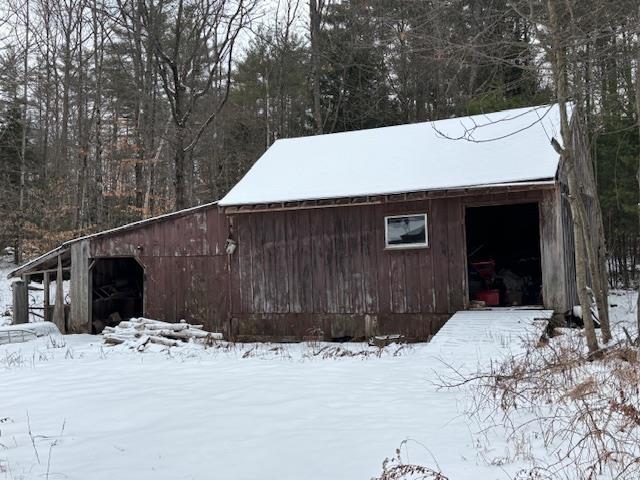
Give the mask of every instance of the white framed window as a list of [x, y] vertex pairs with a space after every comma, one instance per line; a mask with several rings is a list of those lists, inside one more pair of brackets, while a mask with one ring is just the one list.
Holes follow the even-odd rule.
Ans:
[[413, 248], [428, 247], [427, 213], [423, 214], [419, 214], [388, 216], [385, 217], [385, 246], [390, 249], [397, 248]]

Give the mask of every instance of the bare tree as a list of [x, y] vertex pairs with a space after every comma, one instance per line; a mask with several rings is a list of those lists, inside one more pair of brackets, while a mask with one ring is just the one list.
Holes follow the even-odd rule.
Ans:
[[323, 11], [325, 7], [326, 0], [309, 0], [309, 24], [311, 51], [311, 71], [312, 85], [313, 113], [315, 129], [316, 134], [323, 134], [323, 116], [321, 106], [320, 65], [320, 53], [321, 49], [320, 40], [320, 33]]
[[[227, 100], [231, 83], [233, 52], [237, 40], [250, 18], [254, 3], [246, 0], [179, 0], [174, 4], [149, 0], [144, 3], [142, 17], [147, 34], [152, 40], [157, 62], [158, 71], [171, 111], [173, 122], [175, 204], [177, 209], [185, 208], [188, 203], [186, 184], [187, 160], [202, 135], [219, 113]], [[201, 104], [206, 110], [205, 119], [194, 124], [194, 115]], [[217, 83], [221, 86], [221, 92], [211, 92]], [[169, 32], [163, 32], [164, 26], [171, 26]]]

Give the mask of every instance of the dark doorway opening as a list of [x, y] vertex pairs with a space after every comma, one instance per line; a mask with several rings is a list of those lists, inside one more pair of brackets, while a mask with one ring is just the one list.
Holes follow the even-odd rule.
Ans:
[[469, 294], [472, 305], [493, 307], [524, 306], [542, 305], [542, 285], [540, 243], [539, 210], [537, 202], [522, 204], [475, 207], [467, 207], [466, 212], [466, 225], [467, 259], [469, 274]]
[[96, 259], [92, 269], [92, 321], [94, 333], [100, 333], [105, 326], [116, 326], [120, 321], [143, 316], [144, 272], [142, 267], [133, 257], [125, 257], [121, 258], [114, 258]]

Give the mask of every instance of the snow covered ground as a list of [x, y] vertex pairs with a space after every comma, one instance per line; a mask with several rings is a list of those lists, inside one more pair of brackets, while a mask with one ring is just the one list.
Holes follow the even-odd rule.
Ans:
[[[26, 343], [0, 346], [0, 479], [227, 479], [368, 479], [380, 474], [382, 461], [402, 445], [401, 456], [406, 461], [439, 469], [451, 479], [506, 480], [545, 452], [516, 451], [497, 427], [491, 429], [464, 414], [475, 391], [471, 388], [442, 389], [437, 386], [455, 369], [470, 373], [523, 348], [524, 337], [538, 335], [539, 328], [531, 325], [531, 312], [492, 313], [483, 319], [461, 317], [461, 321], [449, 322], [429, 344], [385, 347], [382, 351], [362, 344], [226, 344], [206, 349], [195, 345], [168, 349], [157, 346], [140, 354], [123, 346], [105, 347], [99, 336], [81, 335], [42, 338]], [[635, 304], [634, 296], [622, 292], [614, 296], [613, 322], [630, 322]]]
[[227, 345], [205, 350], [195, 346], [135, 353], [125, 348], [102, 346], [100, 337], [83, 335], [39, 339], [25, 344], [0, 346], [0, 472], [8, 479], [53, 478], [84, 479], [134, 478], [139, 479], [244, 479], [267, 478], [290, 479], [368, 479], [380, 473], [382, 460], [391, 456], [403, 440], [410, 439], [402, 453], [411, 461], [439, 468], [453, 479], [505, 479], [505, 471], [517, 471], [518, 463], [497, 467], [489, 464], [509, 456], [507, 444], [497, 437], [480, 437], [474, 434], [481, 426], [471, 425], [463, 413], [466, 391], [438, 390], [439, 375], [448, 370], [445, 362], [457, 367], [475, 369], [479, 363], [519, 348], [529, 318], [523, 313], [520, 319], [496, 317], [469, 326], [448, 324], [431, 344], [386, 347], [382, 352], [362, 344]]

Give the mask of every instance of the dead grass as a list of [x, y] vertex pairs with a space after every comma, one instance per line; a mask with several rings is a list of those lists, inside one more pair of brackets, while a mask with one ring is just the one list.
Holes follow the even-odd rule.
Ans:
[[449, 478], [442, 473], [438, 467], [432, 468], [412, 463], [404, 460], [402, 456], [402, 448], [406, 446], [407, 440], [404, 440], [395, 452], [394, 456], [384, 460], [382, 464], [382, 471], [380, 475], [370, 480], [449, 480]]
[[533, 342], [522, 355], [494, 363], [485, 371], [470, 376], [454, 370], [449, 378], [441, 379], [443, 388], [472, 386], [474, 394], [467, 414], [479, 421], [496, 425], [506, 429], [508, 440], [513, 447], [524, 438], [530, 438], [532, 442], [542, 443], [552, 460], [543, 465], [523, 472], [516, 478], [529, 479], [563, 478], [596, 479], [601, 475], [619, 479], [640, 479], [640, 368], [637, 349], [626, 342], [611, 345], [597, 357], [587, 355], [584, 338], [578, 331], [565, 333], [549, 338], [542, 342]]

